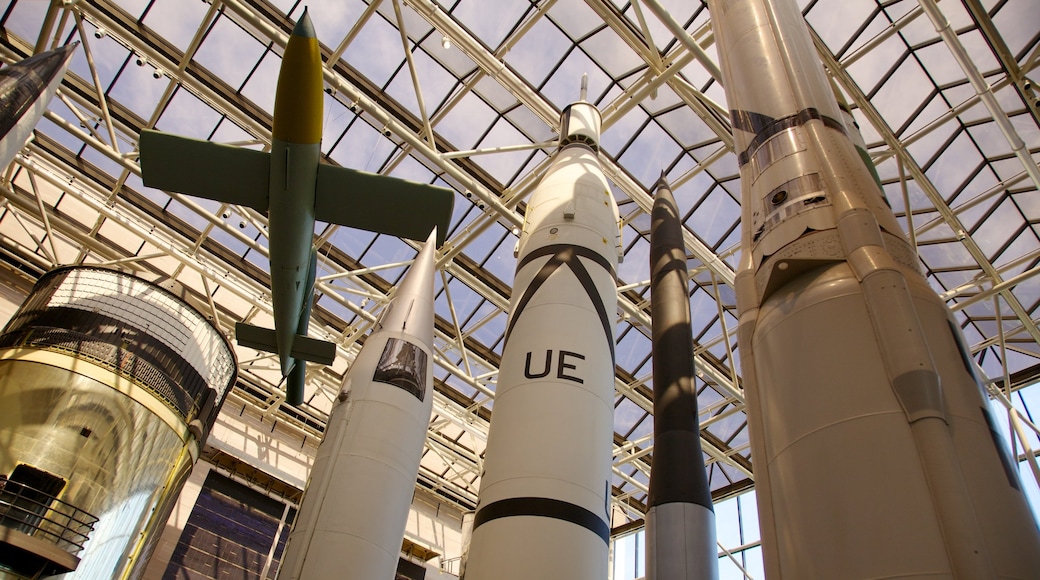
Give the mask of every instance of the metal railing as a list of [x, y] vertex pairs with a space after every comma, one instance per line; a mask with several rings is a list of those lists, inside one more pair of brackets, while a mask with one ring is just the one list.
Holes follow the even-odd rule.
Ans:
[[15, 481], [0, 479], [0, 525], [54, 544], [73, 555], [77, 555], [83, 547], [99, 518], [43, 491]]

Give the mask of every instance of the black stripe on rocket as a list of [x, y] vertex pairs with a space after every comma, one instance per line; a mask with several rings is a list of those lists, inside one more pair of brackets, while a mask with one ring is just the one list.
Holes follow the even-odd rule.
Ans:
[[609, 543], [609, 525], [600, 517], [594, 513], [580, 506], [559, 500], [541, 497], [515, 497], [492, 502], [477, 511], [474, 517], [473, 530], [483, 524], [496, 519], [520, 516], [546, 517], [572, 523], [587, 529], [606, 543]]
[[647, 503], [649, 507], [678, 502], [696, 504], [713, 511], [711, 492], [704, 466], [698, 419], [698, 406], [694, 381], [693, 342], [688, 297], [688, 272], [680, 219], [674, 198], [663, 176], [658, 184], [651, 216], [650, 256], [653, 372], [654, 445]]
[[791, 115], [777, 119], [763, 114], [750, 111], [736, 110], [730, 111], [733, 129], [751, 133], [755, 135], [745, 151], [738, 153], [739, 166], [743, 167], [750, 160], [752, 152], [773, 136], [792, 127], [800, 126], [812, 120], [820, 120], [828, 127], [848, 136], [845, 126], [839, 121], [823, 115], [816, 108], [810, 107]]
[[580, 257], [588, 258], [605, 269], [616, 283], [616, 274], [611, 264], [601, 255], [585, 247], [568, 244], [553, 244], [536, 249], [519, 261], [517, 267], [517, 272], [533, 260], [546, 255], [553, 255], [540, 269], [525, 290], [511, 316], [505, 335], [506, 344], [516, 323], [522, 316], [527, 305], [548, 278], [562, 266], [569, 268], [578, 280], [595, 308], [603, 329], [605, 339], [610, 349], [612, 365], [615, 361], [615, 347], [611, 330], [612, 319], [608, 314], [593, 280]]

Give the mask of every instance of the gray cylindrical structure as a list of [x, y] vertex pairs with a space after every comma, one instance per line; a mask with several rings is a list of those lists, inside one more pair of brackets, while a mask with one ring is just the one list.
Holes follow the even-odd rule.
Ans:
[[162, 527], [236, 376], [236, 358], [225, 336], [187, 303], [158, 285], [124, 273], [96, 267], [65, 267], [46, 273], [0, 335], [0, 498], [0, 578], [17, 578], [42, 571], [49, 575], [65, 573], [64, 578], [133, 578], [139, 576]]

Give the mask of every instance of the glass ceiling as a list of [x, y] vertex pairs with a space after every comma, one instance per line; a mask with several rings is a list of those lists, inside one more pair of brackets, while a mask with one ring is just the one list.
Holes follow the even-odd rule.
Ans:
[[[549, 158], [561, 108], [578, 97], [580, 75], [589, 75], [589, 99], [604, 112], [603, 163], [623, 218], [624, 261], [619, 268], [614, 468], [615, 526], [642, 519], [653, 446], [649, 309], [649, 189], [664, 170], [684, 216], [705, 462], [716, 501], [754, 486], [736, 343], [736, 306], [732, 283], [740, 252], [740, 191], [724, 92], [713, 73], [718, 63], [707, 8], [699, 2], [655, 0], [457, 0], [312, 1], [309, 8], [327, 61], [323, 149], [327, 162], [452, 187], [458, 194], [436, 285], [436, 397], [419, 482], [468, 510], [475, 506], [515, 263], [512, 253], [527, 197]], [[81, 41], [61, 91], [23, 153], [0, 177], [0, 254], [4, 268], [29, 282], [59, 263], [115, 264], [147, 276], [175, 278], [192, 300], [231, 334], [236, 320], [271, 325], [265, 215], [246, 209], [143, 187], [135, 152], [138, 133], [144, 127], [258, 148], [268, 147], [275, 83], [285, 39], [305, 6], [295, 0], [106, 0], [63, 2], [16, 0], [0, 10], [0, 57], [6, 64], [52, 46]], [[1035, 321], [1040, 314], [1040, 170], [1040, 125], [1034, 76], [1040, 50], [1040, 5], [1033, 0], [800, 0], [825, 66], [853, 109], [898, 218], [912, 236], [930, 283], [952, 308], [986, 377], [1029, 486], [1037, 488], [1023, 459], [1040, 445], [1030, 428], [1040, 407], [1040, 332]], [[309, 369], [306, 403], [299, 409], [284, 406], [275, 359], [239, 347], [240, 379], [233, 397], [318, 437], [346, 370], [418, 247], [412, 242], [319, 222], [319, 276], [312, 331], [341, 345], [336, 365]], [[1025, 424], [1021, 441], [1007, 425]]]

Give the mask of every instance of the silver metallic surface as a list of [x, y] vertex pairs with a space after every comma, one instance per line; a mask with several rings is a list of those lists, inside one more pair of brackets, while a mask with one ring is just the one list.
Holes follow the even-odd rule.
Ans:
[[919, 271], [919, 262], [850, 135], [795, 1], [711, 0], [710, 6], [734, 128], [735, 149], [741, 166], [743, 229], [741, 266], [736, 278], [741, 364], [743, 370], [766, 573], [770, 578], [883, 578], [906, 577], [977, 578], [1031, 578], [1040, 568], [1040, 540], [1011, 457], [994, 428], [986, 397], [955, 320]]

